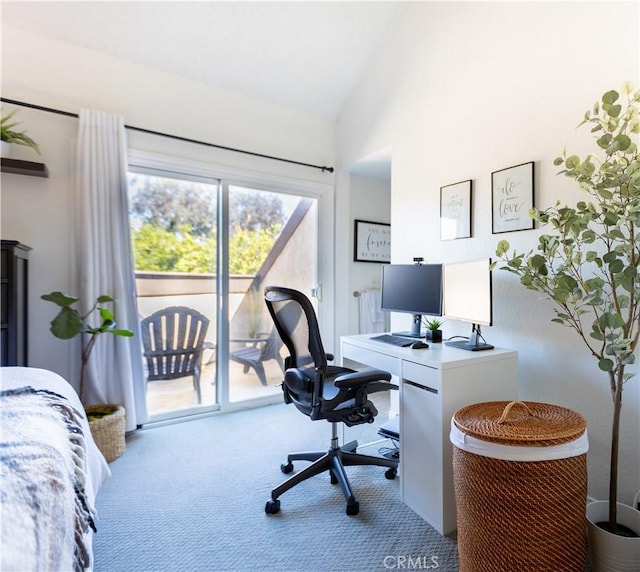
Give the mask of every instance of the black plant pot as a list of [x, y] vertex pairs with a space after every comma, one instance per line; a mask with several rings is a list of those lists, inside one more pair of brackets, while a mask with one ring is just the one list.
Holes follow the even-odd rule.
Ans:
[[442, 330], [427, 330], [426, 333], [426, 340], [431, 341], [434, 343], [438, 343], [442, 342]]

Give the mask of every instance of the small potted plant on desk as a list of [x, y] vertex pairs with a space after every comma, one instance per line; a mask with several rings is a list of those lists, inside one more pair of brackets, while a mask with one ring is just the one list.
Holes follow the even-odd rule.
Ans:
[[437, 318], [427, 319], [426, 324], [427, 329], [426, 334], [426, 339], [435, 343], [442, 342], [442, 330], [440, 329], [443, 323], [443, 321]]
[[[118, 336], [133, 337], [133, 331], [122, 329], [117, 329], [113, 312], [103, 305], [115, 301], [108, 295], [100, 295], [85, 315], [81, 315], [73, 306], [80, 298], [57, 291], [41, 296], [43, 300], [50, 301], [60, 307], [60, 311], [51, 323], [50, 331], [59, 339], [71, 339], [80, 333], [81, 337], [81, 358], [80, 377], [78, 395], [84, 404], [84, 392], [85, 370], [93, 348], [100, 335], [106, 333]], [[121, 455], [125, 447], [125, 411], [123, 405], [109, 404], [84, 405], [93, 439], [109, 463]], [[97, 310], [100, 319], [98, 326], [92, 326], [88, 320]]]

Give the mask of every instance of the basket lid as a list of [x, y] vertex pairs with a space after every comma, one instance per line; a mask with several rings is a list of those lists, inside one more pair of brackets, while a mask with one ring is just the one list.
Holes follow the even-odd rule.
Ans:
[[535, 402], [507, 401], [493, 401], [473, 404], [458, 410], [453, 417], [454, 424], [461, 431], [482, 440], [506, 444], [517, 444], [523, 446], [549, 446], [572, 441], [581, 436], [586, 430], [586, 420], [582, 415], [569, 409], [555, 405]]

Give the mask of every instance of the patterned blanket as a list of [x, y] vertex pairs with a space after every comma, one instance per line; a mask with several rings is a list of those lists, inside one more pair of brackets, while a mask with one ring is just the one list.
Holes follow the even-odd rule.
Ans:
[[81, 571], [90, 566], [90, 552], [85, 544], [84, 533], [91, 527], [94, 531], [93, 511], [88, 505], [85, 493], [85, 441], [78, 419], [80, 415], [64, 397], [49, 391], [24, 387], [0, 392], [0, 484], [1, 540], [0, 571]]

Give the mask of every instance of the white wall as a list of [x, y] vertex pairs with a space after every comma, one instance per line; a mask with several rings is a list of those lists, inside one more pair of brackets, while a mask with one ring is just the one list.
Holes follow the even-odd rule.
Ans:
[[[626, 80], [639, 86], [639, 6], [637, 2], [445, 3], [405, 3], [399, 19], [340, 118], [338, 139], [340, 164], [350, 165], [380, 149], [392, 147], [392, 262], [407, 262], [418, 251], [430, 260], [446, 262], [494, 255], [496, 242], [505, 237], [520, 251], [534, 248], [540, 230], [493, 235], [491, 225], [491, 171], [535, 160], [536, 206], [551, 206], [557, 197], [572, 203], [580, 196], [570, 182], [557, 177], [552, 161], [566, 146], [581, 155], [594, 147], [588, 130], [575, 130], [584, 113], [607, 89], [620, 88]], [[572, 332], [550, 323], [553, 313], [550, 304], [521, 287], [508, 273], [494, 272], [494, 326], [483, 331], [489, 342], [519, 350], [520, 398], [555, 403], [577, 410], [587, 417], [591, 448], [589, 455], [589, 492], [596, 498], [607, 498], [609, 439], [611, 407], [606, 378]], [[623, 406], [620, 499], [629, 503], [640, 486], [638, 435], [640, 431], [640, 380], [638, 376], [626, 386]], [[466, 179], [474, 179], [473, 238], [442, 242], [439, 238], [439, 187]], [[445, 322], [445, 336], [468, 333], [466, 324]], [[338, 179], [338, 197], [345, 182]]]
[[[364, 262], [353, 262], [354, 226], [354, 219], [385, 223], [390, 223], [390, 181], [377, 179], [359, 175], [351, 174], [349, 201], [350, 223], [349, 240], [347, 245], [342, 245], [343, 254], [347, 253], [351, 262], [350, 267], [348, 285], [348, 293], [343, 294], [350, 300], [349, 315], [349, 333], [359, 333], [359, 314], [358, 299], [353, 296], [353, 292], [367, 289], [380, 287], [381, 264]], [[343, 298], [341, 293], [337, 298]]]
[[[126, 124], [218, 144], [319, 165], [333, 165], [335, 158], [335, 123], [205, 86], [180, 77], [154, 71], [135, 64], [2, 25], [2, 97], [76, 113], [82, 108], [99, 109], [122, 116]], [[72, 344], [53, 338], [47, 328], [55, 313], [53, 305], [40, 300], [40, 295], [55, 290], [75, 292], [75, 272], [72, 157], [77, 129], [76, 119], [20, 107], [17, 116], [42, 149], [41, 159], [27, 149], [13, 149], [15, 158], [46, 162], [51, 176], [45, 179], [2, 173], [2, 238], [19, 240], [33, 248], [30, 259], [29, 310], [29, 349], [31, 366], [49, 368], [70, 379], [75, 378], [77, 359], [72, 354]], [[322, 229], [329, 234], [321, 243], [328, 244], [333, 232], [333, 175], [315, 170], [128, 131], [129, 148], [192, 160], [254, 174], [256, 179], [282, 181], [291, 186], [307, 184], [328, 189], [328, 215]], [[333, 249], [324, 247], [322, 271], [332, 280]], [[332, 293], [324, 298], [332, 309]], [[3, 104], [3, 115], [13, 107]]]

